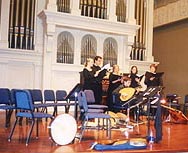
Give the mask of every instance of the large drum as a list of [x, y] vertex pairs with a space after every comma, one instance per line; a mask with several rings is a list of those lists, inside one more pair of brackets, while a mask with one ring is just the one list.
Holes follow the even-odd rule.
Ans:
[[77, 127], [76, 120], [71, 115], [67, 114], [63, 114], [59, 115], [51, 122], [50, 127], [50, 134], [52, 139], [56, 144], [61, 145], [65, 145], [71, 143], [75, 137], [77, 131]]

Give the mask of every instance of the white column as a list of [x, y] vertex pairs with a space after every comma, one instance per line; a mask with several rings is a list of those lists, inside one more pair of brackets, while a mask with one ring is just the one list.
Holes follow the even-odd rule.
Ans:
[[106, 38], [106, 36], [101, 34], [100, 33], [97, 37], [97, 42], [99, 42], [97, 45], [97, 55], [103, 57], [103, 48], [104, 42]]
[[58, 0], [49, 0], [47, 6], [47, 10], [57, 12], [57, 6], [56, 1]]
[[122, 36], [122, 37], [119, 41], [118, 56], [118, 65], [119, 65], [122, 72], [128, 73], [129, 71], [129, 61], [130, 59], [129, 55], [130, 55], [129, 51], [128, 40], [128, 36]]
[[43, 75], [42, 73], [43, 77], [43, 89], [47, 89], [52, 87], [52, 68], [53, 60], [54, 44], [55, 27], [55, 24], [49, 23], [44, 23], [48, 25], [44, 26], [45, 28], [46, 26], [46, 30], [43, 30], [47, 32], [44, 35], [45, 41], [44, 45], [43, 62]]
[[77, 0], [72, 0], [70, 1], [71, 5], [70, 3], [71, 10], [71, 14], [74, 15], [81, 15], [81, 10], [79, 8], [79, 2], [81, 1]]
[[0, 25], [0, 48], [8, 48], [8, 39], [9, 23], [9, 12], [10, 4], [10, 0], [2, 0], [1, 3], [1, 10]]
[[127, 9], [126, 15], [127, 13], [127, 23], [134, 24], [136, 24], [135, 13], [135, 0], [127, 0], [127, 8], [126, 11]]
[[117, 21], [116, 10], [116, 0], [108, 0], [108, 5], [109, 3], [108, 8], [109, 8], [108, 11], [109, 9], [108, 14], [108, 19], [111, 21], [115, 21], [116, 22]]
[[145, 3], [145, 7], [147, 7], [146, 20], [146, 61], [153, 62], [154, 60], [154, 58], [152, 54], [153, 38], [153, 15], [154, 5], [154, 1], [152, 0], [146, 0]]
[[80, 65], [81, 61], [81, 39], [82, 41], [81, 37], [82, 39], [80, 32], [81, 31], [77, 31], [75, 35], [75, 39], [74, 54], [74, 64], [76, 65]]

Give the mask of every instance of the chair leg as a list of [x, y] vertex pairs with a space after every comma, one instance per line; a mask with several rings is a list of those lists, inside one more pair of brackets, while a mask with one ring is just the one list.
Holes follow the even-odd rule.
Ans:
[[30, 139], [31, 133], [32, 133], [35, 122], [34, 118], [32, 121], [31, 128], [28, 134], [26, 141], [26, 145], [27, 147]]
[[184, 104], [183, 108], [183, 112], [186, 116], [186, 110], [187, 108]]
[[82, 124], [80, 135], [79, 142], [81, 142], [84, 132], [88, 122], [88, 120], [84, 119], [83, 123]]
[[8, 127], [10, 127], [10, 122], [11, 116], [13, 112], [13, 110], [6, 110], [6, 118], [5, 125], [6, 129]]
[[12, 129], [11, 130], [10, 134], [8, 138], [9, 143], [10, 142], [15, 129], [18, 119], [18, 117], [16, 117], [16, 120], [14, 124]]
[[107, 128], [107, 136], [110, 140], [111, 138], [111, 120], [110, 119], [106, 119], [107, 124], [106, 122]]
[[57, 106], [54, 106], [53, 116], [56, 116], [57, 114]]
[[36, 126], [36, 137], [38, 140], [39, 132], [39, 127], [38, 129], [39, 125], [39, 119], [37, 117], [37, 119], [36, 123], [37, 121]]

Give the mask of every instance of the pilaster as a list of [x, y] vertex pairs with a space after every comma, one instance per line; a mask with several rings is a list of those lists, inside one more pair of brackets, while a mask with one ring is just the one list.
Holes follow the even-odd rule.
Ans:
[[79, 8], [79, 0], [70, 0], [71, 4], [70, 6], [71, 8], [71, 14], [73, 15], [77, 15], [78, 16], [79, 15], [80, 17], [81, 13], [81, 10]]
[[136, 24], [135, 13], [135, 0], [127, 0], [127, 9], [126, 7], [127, 13], [126, 11], [127, 17], [127, 23], [132, 24]]
[[108, 13], [108, 17], [109, 21], [115, 21], [116, 22], [117, 21], [116, 10], [116, 1], [115, 0], [111, 0], [107, 2], [109, 2], [109, 7], [108, 7], [109, 9]]
[[147, 8], [146, 19], [147, 19], [146, 22], [147, 20], [146, 25], [146, 59], [145, 57], [146, 61], [150, 61], [150, 62], [154, 61], [154, 58], [152, 54], [153, 47], [152, 49], [153, 41], [153, 17], [154, 1], [152, 0], [146, 0], [145, 5], [146, 5], [145, 7]]
[[10, 0], [2, 0], [1, 2], [2, 4], [0, 5], [4, 7], [1, 7], [1, 11], [0, 24], [1, 24], [0, 27], [0, 48], [8, 48], [8, 39], [9, 23], [9, 12], [10, 4]]
[[55, 12], [57, 12], [57, 3], [56, 5], [57, 0], [49, 0], [47, 6], [47, 10]]

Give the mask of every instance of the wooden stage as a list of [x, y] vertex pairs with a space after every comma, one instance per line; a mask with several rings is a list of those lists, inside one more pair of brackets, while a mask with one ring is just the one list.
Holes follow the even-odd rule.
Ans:
[[[75, 141], [74, 144], [70, 144], [63, 146], [59, 146], [55, 145], [49, 137], [49, 131], [48, 127], [50, 120], [47, 122], [44, 120], [40, 122], [40, 128], [39, 139], [35, 138], [35, 127], [29, 144], [26, 148], [25, 139], [28, 131], [28, 127], [25, 123], [25, 119], [22, 126], [17, 126], [11, 142], [9, 143], [7, 139], [11, 128], [4, 128], [5, 118], [5, 114], [2, 110], [0, 113], [0, 152], [3, 153], [73, 153], [80, 152], [84, 153], [93, 152], [98, 152], [100, 151], [90, 150], [89, 149], [92, 143], [98, 140], [107, 140], [106, 134], [106, 130], [86, 130], [82, 142]], [[163, 139], [160, 143], [148, 144], [147, 149], [141, 150], [132, 150], [110, 151], [102, 151], [105, 152], [122, 152], [120, 153], [127, 152], [188, 152], [188, 124], [163, 123]], [[147, 124], [142, 124], [132, 130], [129, 130], [127, 138], [133, 138], [137, 137], [138, 138], [145, 137], [147, 133]], [[118, 130], [112, 130], [112, 139], [116, 140], [117, 139], [126, 139], [125, 133]], [[13, 125], [14, 119], [14, 113], [12, 117], [11, 125]], [[153, 126], [150, 127], [153, 129]]]

